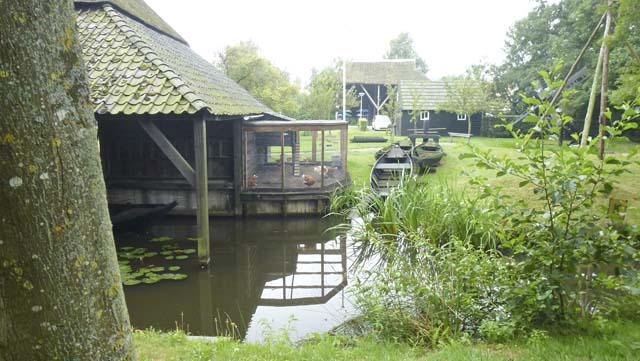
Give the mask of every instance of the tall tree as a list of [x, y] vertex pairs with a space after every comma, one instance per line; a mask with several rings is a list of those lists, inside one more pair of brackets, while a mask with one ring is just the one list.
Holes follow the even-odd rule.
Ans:
[[417, 69], [424, 74], [428, 72], [428, 67], [424, 59], [418, 55], [414, 47], [413, 40], [409, 34], [410, 33], [403, 32], [389, 42], [389, 49], [384, 56], [385, 59], [415, 59]]
[[298, 97], [300, 88], [295, 84], [291, 83], [288, 74], [276, 67], [269, 61], [259, 55], [259, 49], [254, 43], [248, 41], [225, 47], [224, 52], [218, 54], [216, 66], [230, 78], [234, 80], [256, 98], [273, 110], [289, 116], [296, 116], [299, 110]]
[[[532, 82], [542, 83], [536, 74], [536, 70], [551, 69], [561, 60], [564, 65], [563, 72], [567, 72], [604, 12], [607, 0], [562, 0], [551, 4], [541, 0], [527, 17], [516, 22], [508, 33], [505, 49], [507, 54], [505, 62], [495, 69], [496, 73], [495, 79], [500, 93], [511, 94], [512, 109], [516, 112], [522, 112], [527, 106], [520, 101], [520, 93], [533, 93], [539, 90], [534, 88]], [[640, 33], [637, 26], [638, 12], [638, 0], [622, 0], [615, 2], [613, 13], [617, 15], [616, 38], [625, 39], [611, 49], [610, 64], [612, 71], [609, 75], [609, 84], [613, 91], [613, 98], [620, 101], [633, 99], [638, 78], [639, 67], [634, 66], [636, 62], [625, 45], [629, 44], [633, 48], [640, 49]], [[565, 99], [561, 104], [566, 113], [581, 117], [578, 113], [584, 111], [588, 102], [592, 77], [598, 59], [600, 44], [594, 41], [583, 57], [579, 65], [588, 68], [589, 78], [581, 84], [574, 85], [575, 92], [570, 99]], [[616, 84], [623, 90], [615, 91]]]
[[119, 271], [106, 201], [105, 190], [98, 152], [97, 132], [89, 96], [89, 91], [75, 29], [73, 2], [69, 0], [22, 0], [18, 1], [0, 1], [0, 13], [5, 14], [0, 21], [0, 167], [0, 321], [0, 360], [117, 360], [133, 358], [130, 326]]
[[[336, 61], [331, 65], [319, 70], [313, 69], [310, 81], [306, 89], [307, 93], [303, 95], [302, 106], [300, 117], [303, 119], [334, 119], [333, 113], [342, 106], [342, 61]], [[359, 102], [357, 97], [355, 88], [353, 87], [347, 90], [346, 104], [348, 109], [358, 106]]]
[[444, 78], [447, 101], [438, 106], [438, 111], [445, 111], [462, 115], [466, 115], [467, 123], [467, 133], [471, 134], [472, 119], [472, 115], [479, 113], [492, 112], [498, 110], [504, 106], [503, 101], [495, 97], [492, 91], [492, 84], [484, 78], [484, 66], [474, 66], [467, 70], [465, 76], [454, 76]]

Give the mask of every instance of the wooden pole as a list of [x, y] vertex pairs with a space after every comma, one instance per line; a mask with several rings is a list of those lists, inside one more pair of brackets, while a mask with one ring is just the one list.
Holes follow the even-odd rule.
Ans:
[[321, 181], [320, 185], [321, 189], [324, 188], [324, 176], [325, 150], [325, 132], [326, 131], [322, 130], [321, 137], [321, 166], [320, 171], [321, 177]]
[[281, 163], [281, 190], [284, 191], [285, 187], [285, 133], [281, 131]]
[[600, 74], [601, 67], [602, 67], [605, 43], [603, 39], [603, 42], [601, 46], [592, 84], [588, 106], [587, 112], [585, 116], [582, 135], [580, 144], [580, 148], [586, 146], [589, 135], [592, 117], [595, 104], [595, 100]]
[[317, 131], [313, 130], [315, 131], [312, 131], [312, 160], [314, 163], [317, 159]]
[[234, 215], [238, 216], [242, 214], [241, 196], [240, 198], [243, 183], [243, 179], [246, 179], [246, 171], [243, 172], [246, 160], [242, 156], [242, 138], [243, 134], [242, 129], [242, 121], [233, 121], [233, 154], [234, 164], [233, 162], [234, 170], [234, 201], [233, 203]]
[[208, 267], [210, 262], [209, 231], [208, 187], [207, 162], [207, 147], [206, 122], [204, 117], [194, 120], [193, 124], [194, 134], [194, 147], [196, 175], [197, 225], [198, 255], [200, 267], [204, 269]]
[[607, 43], [610, 30], [611, 17], [611, 13], [610, 9], [612, 5], [612, 0], [608, 0], [607, 3], [608, 6], [606, 14], [606, 22], [603, 40], [603, 53], [602, 74], [600, 102], [600, 110], [599, 141], [599, 155], [601, 159], [603, 158], [605, 149], [604, 136], [605, 128], [607, 120], [606, 116], [607, 104], [607, 90], [608, 74], [609, 52]]
[[347, 149], [348, 145], [347, 138], [347, 129], [344, 129], [340, 130], [341, 144], [342, 172], [343, 180], [346, 179], [347, 165]]

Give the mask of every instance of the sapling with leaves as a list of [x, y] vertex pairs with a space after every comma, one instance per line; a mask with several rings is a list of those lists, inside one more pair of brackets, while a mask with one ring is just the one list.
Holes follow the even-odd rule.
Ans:
[[[511, 125], [506, 125], [507, 130], [520, 141], [518, 159], [496, 156], [490, 151], [472, 147], [469, 153], [462, 154], [460, 158], [473, 158], [479, 167], [495, 170], [497, 177], [511, 175], [520, 179], [519, 187], [532, 192], [534, 201], [513, 200], [505, 214], [510, 236], [501, 245], [517, 259], [517, 267], [525, 280], [523, 293], [532, 297], [537, 305], [528, 316], [530, 321], [545, 322], [587, 321], [614, 308], [609, 296], [625, 289], [626, 274], [638, 274], [629, 263], [637, 255], [640, 248], [637, 235], [623, 233], [606, 223], [607, 213], [602, 200], [612, 195], [616, 182], [616, 177], [628, 171], [636, 153], [598, 157], [598, 139], [593, 139], [584, 147], [574, 147], [566, 144], [556, 145], [561, 129], [573, 119], [549, 104], [544, 94], [540, 98], [523, 96], [523, 101], [535, 109], [523, 120], [533, 126], [526, 132], [515, 131]], [[624, 131], [637, 127], [637, 123], [628, 121], [638, 116], [637, 108], [626, 106], [622, 119], [605, 128], [608, 143], [620, 138]], [[556, 67], [552, 73], [540, 72], [546, 86], [542, 93], [553, 94], [562, 84], [553, 78], [560, 67]], [[498, 196], [496, 189], [487, 186], [486, 179], [476, 178], [473, 183], [483, 186], [486, 195]]]

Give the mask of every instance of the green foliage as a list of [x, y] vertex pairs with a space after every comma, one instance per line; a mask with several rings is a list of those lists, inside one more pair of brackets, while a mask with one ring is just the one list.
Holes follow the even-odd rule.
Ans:
[[[307, 93], [301, 95], [302, 103], [300, 115], [300, 119], [334, 119], [334, 112], [338, 109], [342, 109], [342, 61], [335, 61], [333, 65], [324, 68], [319, 70], [313, 69], [310, 81], [307, 87]], [[355, 88], [353, 87], [347, 90], [346, 103], [347, 109], [353, 108], [359, 104]]]
[[384, 56], [385, 59], [415, 59], [417, 69], [424, 74], [428, 72], [428, 67], [424, 59], [418, 55], [414, 47], [413, 40], [408, 32], [403, 32], [389, 42], [389, 49]]
[[290, 116], [296, 116], [299, 111], [299, 86], [291, 83], [287, 73], [279, 69], [266, 59], [258, 54], [258, 48], [253, 42], [249, 41], [225, 47], [224, 52], [218, 54], [218, 60], [215, 65], [229, 77], [245, 88], [248, 92], [265, 105], [277, 112]]
[[[461, 158], [471, 157], [477, 161], [477, 166], [494, 170], [497, 177], [512, 176], [520, 179], [519, 186], [533, 192], [533, 201], [512, 200], [504, 203], [504, 220], [509, 235], [500, 246], [515, 259], [515, 269], [521, 276], [520, 302], [532, 306], [520, 308], [517, 315], [523, 324], [549, 325], [587, 323], [611, 317], [617, 311], [615, 299], [629, 293], [629, 287], [637, 287], [637, 272], [632, 263], [637, 261], [640, 244], [636, 230], [614, 227], [607, 220], [606, 209], [599, 209], [595, 205], [597, 197], [610, 197], [615, 187], [615, 177], [627, 172], [635, 154], [618, 157], [609, 156], [597, 157], [597, 138], [582, 148], [565, 145], [551, 148], [545, 144], [548, 139], [556, 140], [562, 126], [572, 119], [538, 98], [525, 98], [524, 103], [537, 105], [536, 112], [524, 120], [534, 125], [529, 131], [523, 134], [513, 131], [513, 136], [521, 140], [518, 158], [492, 156], [492, 151], [475, 148]], [[619, 121], [607, 128], [607, 144], [611, 142], [627, 129], [635, 127], [635, 123]], [[550, 93], [561, 85], [546, 72], [540, 72]], [[506, 199], [495, 188], [483, 186], [485, 195]], [[474, 179], [475, 184], [486, 185], [486, 179]]]
[[398, 91], [397, 87], [392, 84], [388, 84], [384, 86], [387, 90], [387, 95], [388, 99], [383, 106], [381, 113], [388, 116], [390, 120], [390, 124], [388, 130], [390, 133], [392, 140], [395, 134], [396, 125], [401, 116], [401, 105], [398, 100]]
[[156, 266], [153, 264], [148, 264], [149, 261], [161, 257], [165, 260], [180, 260], [187, 259], [189, 254], [197, 253], [195, 249], [183, 249], [179, 247], [176, 242], [166, 243], [174, 239], [170, 237], [162, 236], [150, 239], [149, 242], [156, 247], [158, 243], [163, 243], [160, 248], [150, 252], [144, 247], [135, 248], [130, 246], [124, 246], [119, 249], [118, 254], [120, 270], [122, 281], [125, 286], [132, 286], [142, 284], [153, 284], [165, 280], [182, 280], [188, 277], [186, 274], [174, 273], [182, 268], [176, 265]]

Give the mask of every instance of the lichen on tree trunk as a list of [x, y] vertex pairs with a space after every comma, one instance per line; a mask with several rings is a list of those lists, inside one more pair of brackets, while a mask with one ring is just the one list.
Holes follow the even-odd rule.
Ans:
[[118, 268], [99, 157], [96, 127], [75, 27], [73, 4], [71, 0], [40, 1], [36, 0], [0, 1], [0, 90], [0, 216], [0, 360], [116, 360], [133, 358], [131, 331]]

